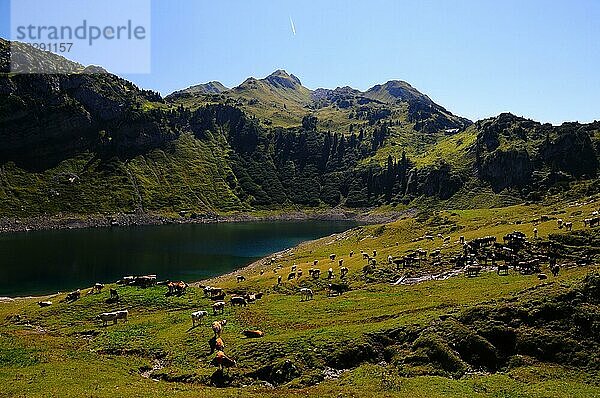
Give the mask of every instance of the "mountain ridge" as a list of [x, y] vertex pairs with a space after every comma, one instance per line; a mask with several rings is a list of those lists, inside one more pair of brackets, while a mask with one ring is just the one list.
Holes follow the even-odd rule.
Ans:
[[[295, 75], [279, 70], [262, 79], [250, 78], [231, 90], [207, 92], [205, 85], [192, 94], [165, 98], [110, 73], [90, 74], [79, 68], [72, 73], [57, 75], [0, 74], [0, 216], [18, 216], [128, 212], [178, 212], [185, 209], [198, 214], [291, 208], [339, 207], [420, 206], [423, 201], [462, 203], [462, 207], [495, 206], [527, 200], [541, 200], [549, 193], [557, 193], [583, 183], [589, 192], [599, 192], [600, 123], [566, 123], [557, 127], [506, 114], [474, 122], [452, 114], [404, 81], [391, 81], [364, 92], [347, 87], [308, 90]], [[0, 59], [7, 60], [6, 52], [0, 51]], [[32, 57], [44, 57], [34, 50]], [[8, 41], [0, 44], [6, 51]]]

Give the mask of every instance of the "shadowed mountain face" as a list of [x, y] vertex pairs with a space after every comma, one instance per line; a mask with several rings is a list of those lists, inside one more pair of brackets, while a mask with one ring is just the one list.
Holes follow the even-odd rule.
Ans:
[[[600, 124], [565, 123], [561, 126], [546, 125], [507, 114], [474, 123], [452, 114], [404, 81], [391, 81], [363, 92], [349, 87], [309, 90], [296, 76], [280, 70], [262, 79], [249, 78], [232, 90], [215, 81], [172, 93], [166, 99], [96, 67], [85, 67], [61, 58], [33, 50], [24, 62], [56, 62], [71, 73], [59, 75], [0, 74], [0, 215], [22, 216], [35, 214], [189, 210], [200, 212], [282, 208], [290, 205], [363, 207], [412, 202], [423, 197], [469, 203], [470, 197], [486, 191], [489, 205], [502, 204], [496, 198], [541, 198], [550, 190], [564, 190], [577, 181], [587, 181], [592, 191], [598, 191], [597, 180]], [[9, 42], [0, 41], [0, 67], [8, 71]]]

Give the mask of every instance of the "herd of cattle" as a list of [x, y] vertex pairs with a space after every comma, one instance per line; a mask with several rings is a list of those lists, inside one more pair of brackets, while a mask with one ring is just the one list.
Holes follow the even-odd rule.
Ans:
[[[558, 256], [551, 246], [544, 247], [544, 242], [538, 240], [538, 230], [534, 227], [533, 232], [534, 242], [530, 242], [524, 233], [517, 231], [504, 235], [501, 244], [495, 236], [483, 236], [468, 241], [461, 235], [455, 243], [462, 249], [452, 257], [442, 256], [442, 249], [453, 242], [451, 237], [438, 234], [437, 238], [442, 241], [442, 246], [429, 251], [419, 248], [397, 256], [387, 255], [387, 266], [395, 266], [396, 270], [403, 268], [420, 267], [423, 263], [439, 266], [450, 264], [463, 269], [467, 277], [477, 276], [489, 262], [499, 275], [507, 275], [511, 266], [521, 274], [537, 274], [539, 279], [546, 279], [547, 275], [541, 272], [541, 263], [547, 263], [552, 274], [556, 277], [560, 270], [557, 260]], [[142, 276], [125, 276], [116, 284], [144, 288], [162, 285], [168, 287], [165, 296], [180, 296], [185, 294], [188, 284], [184, 282], [158, 281], [156, 275], [144, 275]], [[344, 264], [344, 259], [333, 253], [329, 257], [330, 262], [337, 262], [337, 270], [330, 266], [327, 271], [327, 296], [340, 295], [349, 290], [348, 279], [349, 269]], [[211, 325], [214, 335], [209, 341], [211, 353], [217, 352], [210, 363], [222, 369], [236, 366], [236, 362], [225, 354], [225, 345], [221, 334], [228, 320], [214, 321]], [[201, 286], [205, 297], [212, 301], [211, 308], [213, 316], [223, 315], [225, 311], [227, 293], [223, 288], [211, 286]], [[229, 296], [229, 306], [234, 307], [245, 307], [263, 298], [264, 292], [235, 294]], [[117, 324], [118, 320], [127, 321], [130, 313], [127, 309], [108, 312], [103, 312], [96, 317], [105, 327], [110, 323]], [[360, 254], [366, 263], [362, 268], [363, 276], [370, 274], [378, 267], [377, 250], [367, 251], [361, 250]], [[304, 276], [302, 269], [293, 263], [287, 274], [287, 281], [297, 282]], [[209, 316], [209, 310], [199, 310], [191, 313], [192, 328], [201, 325], [204, 318]], [[318, 267], [320, 260], [314, 259], [306, 277], [310, 280], [318, 280], [322, 277]], [[301, 301], [313, 300], [315, 295], [313, 290], [305, 285], [297, 286]], [[110, 288], [110, 296], [106, 301], [107, 305], [118, 303], [120, 299], [117, 289]], [[248, 338], [259, 338], [265, 335], [261, 330], [245, 330], [241, 333]], [[592, 227], [600, 225], [600, 216], [594, 215], [584, 221], [584, 225]], [[72, 302], [81, 298], [81, 289], [66, 294], [65, 301]], [[276, 287], [283, 283], [282, 277], [279, 273], [284, 267], [280, 264], [273, 267], [273, 273], [277, 275]], [[559, 229], [572, 230], [573, 224], [559, 219], [556, 224]], [[87, 294], [97, 294], [102, 292], [105, 286], [97, 282]], [[52, 301], [41, 301], [37, 303], [41, 307], [52, 306]], [[246, 277], [238, 274], [235, 279], [239, 283], [246, 281]], [[425, 235], [422, 239], [436, 241], [436, 235]], [[540, 221], [547, 221], [549, 216], [542, 216]], [[355, 251], [349, 251], [348, 256], [352, 258]], [[276, 259], [272, 258], [269, 263], [274, 266]], [[340, 282], [333, 282], [338, 274]], [[259, 274], [264, 274], [264, 268]]]

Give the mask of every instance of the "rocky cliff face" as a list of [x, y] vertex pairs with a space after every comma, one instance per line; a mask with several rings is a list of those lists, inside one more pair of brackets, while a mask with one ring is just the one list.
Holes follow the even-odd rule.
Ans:
[[159, 109], [162, 99], [157, 93], [141, 90], [128, 81], [107, 73], [87, 73], [84, 68], [80, 73], [58, 75], [5, 75], [0, 77], [0, 162], [14, 161], [25, 168], [40, 170], [54, 165], [64, 159], [84, 151], [92, 151], [109, 155], [133, 155], [163, 144], [174, 137], [177, 122]]
[[560, 126], [545, 125], [509, 114], [502, 114], [497, 117], [476, 122], [477, 136], [476, 151], [477, 155], [476, 168], [481, 179], [490, 183], [495, 190], [499, 191], [506, 188], [515, 187], [532, 189], [539, 188], [535, 183], [556, 180], [557, 173], [562, 175], [562, 180], [571, 180], [585, 176], [589, 178], [597, 175], [599, 166], [598, 159], [599, 155], [593, 142], [599, 130], [598, 123], [583, 125], [576, 123], [566, 123]]

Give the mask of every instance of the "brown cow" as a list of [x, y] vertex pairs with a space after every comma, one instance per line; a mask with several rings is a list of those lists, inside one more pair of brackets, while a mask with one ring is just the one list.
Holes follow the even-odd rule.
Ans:
[[178, 295], [179, 296], [183, 294], [187, 288], [188, 286], [185, 282], [181, 281], [179, 282], [168, 282], [167, 284], [168, 290], [167, 295], [169, 296], [174, 295]]
[[263, 332], [259, 330], [245, 330], [241, 333], [243, 334], [248, 338], [259, 338], [264, 336], [264, 332]]
[[220, 369], [233, 367], [237, 366], [236, 361], [226, 356], [224, 352], [222, 351], [217, 351], [215, 358], [211, 361], [211, 365], [214, 366], [218, 366]]
[[225, 320], [218, 321], [214, 321], [211, 326], [215, 337], [220, 337], [221, 334], [225, 325], [227, 324], [227, 320], [223, 319]]

